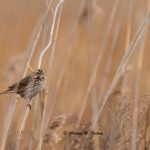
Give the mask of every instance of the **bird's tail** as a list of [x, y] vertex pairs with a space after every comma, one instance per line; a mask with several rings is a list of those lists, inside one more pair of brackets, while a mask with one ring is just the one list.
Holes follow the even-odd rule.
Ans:
[[10, 92], [6, 90], [7, 91], [1, 92], [0, 91], [0, 95], [4, 94], [8, 94]]

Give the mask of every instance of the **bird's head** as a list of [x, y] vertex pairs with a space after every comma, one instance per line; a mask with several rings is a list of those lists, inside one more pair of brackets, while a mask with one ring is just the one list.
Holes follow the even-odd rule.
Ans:
[[37, 69], [36, 74], [37, 74], [37, 78], [42, 80], [46, 80], [45, 79], [44, 71], [41, 69]]

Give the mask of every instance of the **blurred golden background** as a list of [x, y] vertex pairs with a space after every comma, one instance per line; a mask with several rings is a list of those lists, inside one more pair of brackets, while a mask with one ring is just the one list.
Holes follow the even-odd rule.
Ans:
[[[144, 96], [149, 94], [150, 86], [150, 49], [149, 39], [150, 35], [149, 24], [149, 12], [150, 0], [86, 0], [65, 0], [62, 5], [58, 10], [56, 17], [56, 21], [51, 45], [43, 56], [41, 68], [43, 68], [48, 79], [49, 83], [46, 116], [46, 122], [48, 122], [57, 115], [64, 114], [71, 114], [83, 123], [94, 122], [96, 116], [100, 115], [99, 122], [106, 127], [106, 132], [98, 144], [94, 149], [118, 150], [129, 149], [150, 149], [149, 144], [150, 138], [146, 136], [148, 133], [149, 121], [145, 118], [145, 114], [149, 112], [149, 98], [144, 98], [148, 101], [144, 103], [142, 99]], [[12, 1], [4, 0], [0, 0], [0, 91], [6, 90], [8, 86], [20, 80], [21, 79], [30, 54], [40, 28], [43, 17], [47, 10], [50, 2], [51, 4], [47, 16], [43, 25], [41, 33], [36, 47], [31, 58], [30, 64], [33, 69], [36, 70], [40, 55], [42, 51], [49, 41], [49, 36], [52, 28], [54, 12], [60, 1], [27, 0], [23, 1], [18, 0]], [[13, 142], [7, 141], [14, 135], [17, 137], [26, 109], [24, 100], [20, 98], [15, 108], [15, 95], [0, 95], [0, 133], [1, 145], [4, 138], [5, 125], [8, 124], [9, 113], [13, 114], [6, 141], [5, 149], [14, 149], [16, 138]], [[40, 103], [34, 97], [31, 110], [29, 113], [25, 126], [22, 143], [19, 149], [33, 149], [33, 146], [29, 146], [30, 140], [30, 130], [33, 126], [33, 122], [36, 121], [35, 129], [40, 131], [41, 111]], [[123, 113], [130, 119], [122, 122], [123, 125], [127, 124], [127, 128], [123, 129], [120, 124], [114, 125], [115, 119], [118, 121], [123, 114], [120, 116], [115, 115], [116, 112], [127, 112], [127, 114]], [[107, 92], [112, 82], [115, 86], [111, 90], [107, 103], [103, 109], [103, 101], [107, 98]], [[116, 139], [115, 127], [122, 129], [119, 134], [120, 140]], [[122, 61], [124, 65], [117, 76], [115, 76]], [[143, 123], [145, 128], [140, 132], [140, 122], [138, 127], [138, 121]], [[62, 146], [54, 145], [53, 149], [66, 149]], [[125, 141], [121, 135], [124, 134], [124, 129], [128, 133]], [[131, 111], [122, 108], [130, 106]], [[115, 118], [111, 123], [113, 111]], [[143, 136], [138, 139], [138, 134]], [[28, 68], [28, 73], [32, 71]], [[131, 55], [127, 56], [130, 51]], [[102, 107], [102, 112], [101, 114], [100, 111]], [[144, 108], [144, 113], [141, 112]], [[108, 144], [103, 144], [109, 141]], [[117, 79], [115, 82], [113, 79]], [[134, 130], [136, 126], [137, 130]]]

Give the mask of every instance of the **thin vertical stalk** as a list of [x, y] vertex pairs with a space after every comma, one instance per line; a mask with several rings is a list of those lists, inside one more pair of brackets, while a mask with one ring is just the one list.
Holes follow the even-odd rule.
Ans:
[[46, 46], [43, 50], [40, 55], [38, 66], [38, 68], [40, 68], [42, 61], [43, 56], [45, 53], [49, 48], [51, 46], [53, 34], [54, 32], [55, 23], [57, 15], [57, 12], [59, 8], [62, 4], [64, 1], [65, 0], [60, 0], [60, 1], [56, 7], [55, 12], [54, 10], [54, 13], [52, 9], [53, 16], [51, 30], [48, 44]]
[[[54, 30], [55, 23], [56, 19], [56, 15], [59, 7], [63, 2], [65, 0], [59, 0], [61, 1], [57, 4], [60, 4], [56, 6], [55, 12], [53, 12], [52, 25], [49, 38], [49, 42], [48, 43], [41, 53], [40, 56], [38, 66], [38, 68], [40, 68], [42, 61], [42, 59], [45, 53], [49, 48], [51, 46], [52, 38]], [[25, 112], [25, 113], [21, 127], [19, 131], [19, 134], [17, 142], [17, 149], [19, 149], [21, 142], [21, 141], [23, 134], [24, 129], [27, 118], [28, 115], [30, 110], [28, 109], [30, 109], [28, 106]], [[50, 4], [46, 13], [46, 14], [45, 18], [47, 16], [49, 8], [50, 8]], [[42, 26], [43, 28], [43, 23]]]
[[[74, 38], [70, 38], [71, 40], [71, 42], [70, 42], [68, 50], [66, 50], [67, 56], [66, 55], [65, 53], [64, 56], [65, 57], [67, 57], [66, 60], [66, 61], [65, 63], [63, 59], [62, 62], [64, 63], [60, 66], [64, 66], [62, 67], [61, 67], [58, 79], [57, 80], [56, 89], [52, 97], [50, 102], [47, 107], [49, 108], [49, 110], [47, 114], [48, 114], [47, 119], [45, 125], [45, 127], [47, 127], [52, 115], [52, 113], [55, 107], [56, 99], [57, 96], [59, 92], [62, 81], [65, 71], [67, 64], [68, 66], [68, 61], [71, 54], [72, 56], [72, 52], [74, 52], [69, 50], [71, 50], [73, 46]], [[77, 27], [79, 23], [79, 19], [77, 19], [77, 22], [73, 24], [71, 33], [76, 33]], [[77, 11], [79, 12], [79, 17], [81, 13], [81, 10]], [[58, 44], [60, 43], [59, 41]], [[82, 7], [81, 8], [82, 10]], [[62, 40], [61, 41], [62, 43]]]
[[103, 110], [107, 101], [110, 96], [110, 95], [112, 92], [119, 78], [122, 73], [127, 62], [131, 56], [135, 49], [134, 49], [137, 44], [141, 38], [142, 35], [145, 30], [145, 25], [149, 20], [148, 21], [149, 9], [145, 17], [143, 22], [141, 24], [132, 42], [124, 55], [120, 64], [118, 68], [114, 78], [107, 92], [106, 93], [101, 106], [100, 107], [98, 112], [96, 116], [95, 117], [94, 121], [92, 125], [92, 129], [94, 128], [97, 122], [99, 117], [100, 117]]
[[[35, 126], [36, 120], [36, 116], [38, 104], [38, 98], [39, 98], [37, 94], [34, 108], [33, 117], [33, 122], [32, 120], [33, 124], [32, 122], [31, 133], [31, 137], [29, 146], [29, 150], [33, 149], [32, 148], [33, 138], [33, 133]], [[47, 11], [45, 17], [45, 19], [42, 25], [43, 25], [43, 34], [42, 37], [43, 35], [42, 40], [42, 49], [44, 49], [44, 47], [46, 39], [46, 19], [51, 5], [53, 0], [47, 0]]]
[[[93, 49], [93, 30], [92, 26], [93, 22], [93, 8], [94, 10], [93, 5], [94, 1], [90, 0], [88, 0], [87, 4], [85, 4], [89, 6], [87, 6], [88, 12], [88, 43], [89, 61], [88, 65], [89, 67], [89, 79], [91, 78], [93, 70], [94, 62], [93, 56], [94, 58]], [[97, 104], [96, 106], [97, 100], [96, 95], [95, 80], [91, 88], [91, 96], [92, 102], [91, 100], [92, 106], [92, 118], [96, 113], [96, 108]]]
[[101, 48], [100, 47], [99, 53], [95, 67], [93, 70], [93, 73], [90, 79], [87, 90], [86, 95], [84, 97], [83, 102], [81, 106], [82, 106], [81, 111], [79, 113], [79, 120], [77, 125], [78, 127], [80, 123], [85, 109], [89, 95], [90, 92], [92, 88], [94, 82], [96, 78], [97, 73], [99, 65], [100, 65], [101, 59], [103, 55], [105, 49], [106, 43], [107, 45], [107, 40], [109, 36], [111, 27], [112, 27], [113, 20], [115, 16], [119, 2], [119, 0], [116, 0], [111, 14], [107, 29], [103, 40]]
[[120, 23], [118, 23], [116, 27], [115, 31], [113, 35], [114, 35], [111, 47], [108, 55], [109, 55], [106, 61], [105, 70], [104, 68], [104, 73], [101, 85], [100, 86], [98, 98], [98, 103], [99, 105], [101, 100], [103, 93], [104, 95], [104, 92], [108, 78], [109, 72], [111, 67], [113, 56], [115, 49], [115, 45], [116, 45], [119, 34], [120, 27]]
[[[54, 55], [56, 42], [58, 32], [60, 21], [61, 16], [62, 12], [62, 8], [64, 0], [60, 0], [56, 6], [54, 13], [53, 11], [53, 16], [54, 24], [52, 24], [52, 29], [50, 35], [51, 38], [49, 39], [51, 40], [47, 46], [43, 51], [43, 52], [46, 51], [47, 47], [48, 49], [50, 45], [51, 45], [53, 33], [54, 31], [55, 23], [57, 15], [57, 12], [58, 14], [58, 20], [56, 26], [56, 33], [54, 38], [54, 42], [52, 43], [53, 47], [52, 45], [52, 51], [50, 60], [49, 71], [49, 77], [50, 75], [53, 62]], [[43, 137], [45, 124], [46, 111], [47, 101], [47, 95], [48, 89], [46, 89], [46, 94], [44, 98], [44, 107], [42, 115], [42, 122], [40, 132], [40, 136], [38, 144], [38, 148], [36, 149], [41, 150], [43, 141]], [[49, 79], [48, 82], [48, 87], [46, 88], [49, 88], [50, 77], [47, 79]], [[41, 61], [41, 57], [40, 59], [39, 63]], [[58, 12], [59, 11], [59, 14]]]

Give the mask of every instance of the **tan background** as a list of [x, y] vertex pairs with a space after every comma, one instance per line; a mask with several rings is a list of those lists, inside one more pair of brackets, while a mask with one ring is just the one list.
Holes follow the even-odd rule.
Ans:
[[[96, 64], [101, 47], [104, 46], [103, 41], [106, 35], [109, 24], [110, 17], [113, 12], [113, 8], [116, 2], [115, 0], [99, 0], [95, 1], [85, 0], [66, 0], [63, 7], [62, 14], [58, 36], [52, 69], [50, 79], [50, 87], [48, 95], [48, 103], [50, 103], [55, 93], [57, 93], [56, 102], [52, 116], [54, 116], [65, 113], [71, 113], [77, 117], [82, 107], [82, 103], [87, 91], [88, 85]], [[42, 0], [28, 0], [24, 1], [16, 0], [12, 1], [4, 0], [0, 0], [0, 91], [4, 91], [7, 87], [20, 79], [24, 68], [24, 62], [26, 59], [27, 53], [31, 48], [33, 44], [34, 38], [38, 30], [40, 19], [46, 9], [46, 1]], [[96, 97], [96, 101], [98, 101], [99, 89], [103, 80], [106, 61], [109, 55], [113, 55], [112, 61], [105, 89], [106, 92], [124, 55], [125, 51], [133, 40], [133, 38], [137, 32], [138, 28], [143, 20], [150, 5], [148, 0], [133, 0], [133, 2], [125, 0], [120, 0], [117, 7], [115, 15], [112, 21], [112, 25], [108, 33], [109, 34], [104, 49], [104, 53], [101, 60], [92, 92], [90, 92], [84, 115], [83, 122], [88, 122], [91, 118], [93, 110], [92, 109], [92, 101], [94, 96]], [[150, 64], [149, 25], [148, 23], [146, 34], [146, 38], [142, 37], [136, 47], [134, 52], [126, 65], [130, 68], [126, 82], [125, 92], [127, 97], [134, 98], [134, 88], [136, 84], [136, 66], [138, 59], [138, 52], [140, 49], [144, 49], [144, 53], [142, 69], [140, 72], [142, 76], [140, 80], [140, 99], [148, 91], [150, 90]], [[15, 96], [5, 95], [0, 96], [0, 134], [2, 134], [6, 115]], [[20, 121], [23, 116], [25, 108], [25, 104], [22, 99], [17, 105], [14, 117], [14, 120], [17, 125], [16, 132], [20, 125]], [[31, 65], [35, 70], [38, 59], [39, 50], [42, 46], [39, 43], [38, 46], [31, 61]], [[116, 27], [120, 25], [119, 35], [118, 35], [113, 54], [110, 54], [110, 50], [116, 31]], [[57, 90], [57, 83], [59, 79], [61, 70], [64, 67], [64, 72], [61, 84], [59, 90]], [[50, 48], [44, 57], [42, 66], [45, 70], [46, 64], [49, 59]], [[27, 124], [26, 129], [29, 129], [33, 112], [32, 108]], [[127, 30], [129, 26], [131, 30], [129, 38], [127, 38], [129, 31]], [[35, 100], [33, 100], [33, 107], [34, 109]], [[52, 19], [48, 19], [48, 25]], [[126, 44], [128, 39], [130, 44]], [[143, 47], [142, 39], [145, 43]], [[38, 113], [40, 116], [40, 109]], [[115, 105], [115, 101], [114, 103], [111, 105]]]

